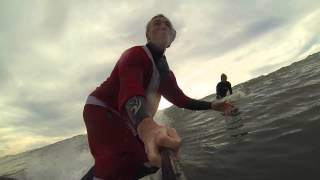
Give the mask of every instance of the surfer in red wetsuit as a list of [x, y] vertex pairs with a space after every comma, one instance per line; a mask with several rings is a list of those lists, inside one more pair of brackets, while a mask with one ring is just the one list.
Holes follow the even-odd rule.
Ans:
[[181, 141], [175, 129], [165, 126], [159, 124], [154, 120], [154, 116], [157, 110], [161, 96], [162, 96], [178, 107], [194, 110], [207, 110], [211, 109], [223, 112], [228, 115], [237, 109], [229, 103], [225, 102], [209, 102], [192, 99], [185, 95], [182, 90], [178, 87], [174, 74], [169, 68], [165, 54], [165, 50], [169, 47], [174, 40], [176, 35], [176, 31], [168, 18], [161, 14], [152, 18], [148, 23], [146, 29], [147, 44], [143, 46], [135, 46], [128, 49], [122, 54], [108, 78], [88, 96], [84, 109], [83, 115], [87, 131], [88, 140], [91, 153], [94, 158], [94, 166], [83, 179], [128, 180], [134, 180], [156, 171], [161, 165], [160, 148], [167, 147], [178, 153]]

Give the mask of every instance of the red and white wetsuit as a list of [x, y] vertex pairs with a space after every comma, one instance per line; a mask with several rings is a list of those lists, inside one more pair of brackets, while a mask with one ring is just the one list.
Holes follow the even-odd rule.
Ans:
[[165, 77], [160, 76], [151, 52], [146, 46], [135, 46], [125, 51], [121, 56], [110, 75], [97, 89], [90, 94], [84, 108], [83, 115], [87, 130], [88, 139], [90, 150], [95, 160], [94, 171], [94, 176], [100, 178], [110, 180], [131, 180], [137, 175], [137, 171], [147, 162], [147, 157], [145, 153], [144, 146], [142, 142], [136, 134], [135, 130], [131, 124], [124, 106], [128, 99], [134, 96], [140, 96], [145, 97], [148, 110], [153, 115], [156, 113], [159, 103], [161, 95], [178, 107], [183, 107], [188, 108], [191, 102], [196, 101], [186, 96], [178, 86], [174, 75], [172, 71], [168, 71]]

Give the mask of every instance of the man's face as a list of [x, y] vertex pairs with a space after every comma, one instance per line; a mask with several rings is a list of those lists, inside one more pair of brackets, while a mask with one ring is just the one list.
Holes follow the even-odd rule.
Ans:
[[148, 32], [148, 35], [150, 42], [160, 47], [161, 48], [165, 48], [171, 43], [172, 33], [172, 28], [171, 24], [167, 18], [161, 17], [157, 17], [151, 21], [150, 28]]
[[226, 76], [222, 76], [221, 79], [222, 81], [226, 81], [227, 79], [227, 77]]

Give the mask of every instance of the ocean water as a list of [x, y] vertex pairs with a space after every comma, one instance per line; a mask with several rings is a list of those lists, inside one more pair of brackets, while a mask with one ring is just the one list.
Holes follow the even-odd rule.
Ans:
[[[268, 75], [259, 77], [238, 85], [234, 87], [234, 94], [225, 98], [235, 104], [240, 109], [241, 115], [234, 117], [226, 117], [215, 111], [192, 111], [171, 107], [160, 112], [157, 116], [172, 127], [176, 128], [183, 141], [181, 152], [181, 160], [185, 174], [188, 180], [293, 180], [320, 180], [320, 170], [318, 170], [320, 157], [320, 53], [316, 53], [303, 60], [282, 68]], [[85, 134], [75, 137], [35, 150], [16, 155], [0, 158], [0, 178], [7, 177], [24, 180], [63, 180], [67, 179], [74, 180], [80, 179], [93, 164], [89, 151]], [[212, 95], [205, 98], [207, 100], [214, 100], [216, 96]], [[153, 176], [145, 179], [160, 179]]]

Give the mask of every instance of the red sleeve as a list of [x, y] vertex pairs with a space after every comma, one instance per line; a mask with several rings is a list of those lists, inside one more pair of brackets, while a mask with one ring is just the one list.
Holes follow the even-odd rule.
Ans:
[[130, 97], [137, 96], [145, 96], [145, 93], [143, 85], [143, 77], [145, 69], [144, 66], [143, 60], [144, 60], [139, 53], [140, 52], [136, 50], [132, 48], [123, 53], [118, 63], [118, 72], [120, 84], [119, 86], [118, 107], [120, 109], [122, 109], [125, 104]]
[[183, 92], [179, 87], [177, 83], [176, 79], [173, 72], [171, 71], [170, 71], [166, 78], [161, 83], [161, 94], [169, 101], [175, 105], [182, 108], [186, 107], [188, 101], [192, 100], [191, 99], [183, 93]]

